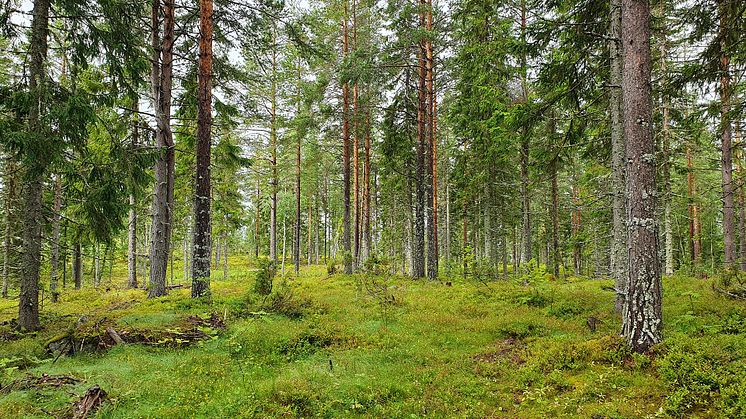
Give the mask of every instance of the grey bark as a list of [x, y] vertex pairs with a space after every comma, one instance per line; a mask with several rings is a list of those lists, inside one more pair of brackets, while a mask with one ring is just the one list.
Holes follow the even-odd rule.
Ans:
[[622, 81], [624, 124], [624, 134], [626, 141], [628, 217], [629, 274], [627, 292], [624, 307], [622, 331], [632, 349], [638, 352], [645, 352], [662, 339], [662, 318], [661, 271], [658, 249], [656, 214], [656, 181], [655, 146], [652, 131], [650, 24], [650, 6], [648, 0], [622, 0], [623, 50], [623, 77]]
[[159, 43], [158, 18], [161, 0], [153, 0], [153, 15], [152, 42], [154, 49], [154, 55], [152, 77], [154, 92], [154, 104], [157, 125], [156, 132], [156, 145], [160, 154], [154, 168], [155, 182], [153, 197], [150, 260], [150, 276], [148, 298], [160, 297], [166, 294], [166, 280], [172, 224], [174, 169], [174, 151], [173, 136], [170, 125], [173, 60], [174, 26], [175, 27], [174, 0], [163, 0], [163, 36]]
[[[41, 257], [43, 194], [43, 181], [46, 164], [36, 162], [27, 167], [24, 174], [23, 213], [23, 234], [22, 275], [20, 285], [18, 328], [22, 330], [35, 330], [39, 328], [39, 288]], [[35, 0], [31, 28], [29, 76], [29, 90], [36, 100], [36, 106], [32, 106], [28, 117], [29, 131], [40, 136], [44, 135], [40, 116], [45, 112], [44, 93], [46, 75], [45, 71], [48, 48], [49, 16], [50, 0]]]

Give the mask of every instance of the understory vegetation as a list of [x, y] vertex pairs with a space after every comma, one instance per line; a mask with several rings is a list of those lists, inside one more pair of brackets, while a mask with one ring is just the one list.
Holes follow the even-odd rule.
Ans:
[[[260, 294], [255, 284], [259, 271], [243, 257], [234, 256], [228, 280], [214, 273], [210, 299], [191, 299], [188, 287], [172, 287], [167, 297], [147, 301], [142, 290], [125, 290], [126, 265], [115, 263], [111, 278], [99, 287], [65, 291], [59, 303], [43, 302], [42, 317], [45, 328], [34, 334], [17, 334], [12, 327], [17, 305], [14, 299], [0, 301], [0, 417], [43, 417], [64, 415], [86, 390], [97, 383], [109, 396], [95, 413], [99, 417], [443, 417], [743, 417], [746, 413], [746, 306], [712, 290], [718, 278], [666, 277], [663, 282], [665, 340], [646, 354], [633, 353], [619, 333], [620, 320], [614, 312], [612, 281], [573, 277], [557, 280], [550, 275], [534, 275], [495, 281], [456, 277], [433, 281], [370, 274], [328, 275], [326, 266], [303, 267], [299, 276], [278, 277], [268, 295]], [[116, 344], [105, 329], [113, 329], [124, 343]]]

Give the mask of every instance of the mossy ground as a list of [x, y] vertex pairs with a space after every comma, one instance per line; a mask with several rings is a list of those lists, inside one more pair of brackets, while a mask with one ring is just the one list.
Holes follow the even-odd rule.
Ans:
[[[44, 302], [43, 319], [45, 329], [34, 336], [0, 342], [0, 385], [30, 374], [66, 374], [82, 379], [80, 385], [10, 391], [0, 395], [0, 417], [46, 417], [62, 410], [93, 384], [99, 384], [111, 397], [96, 414], [101, 417], [414, 417], [648, 417], [663, 416], [738, 417], [746, 414], [746, 306], [713, 293], [710, 281], [678, 276], [664, 279], [665, 342], [648, 356], [632, 355], [617, 336], [620, 322], [614, 311], [610, 281], [578, 279], [536, 282], [523, 285], [518, 281], [482, 282], [452, 278], [452, 285], [399, 278], [327, 275], [325, 266], [304, 267], [299, 278], [277, 279], [274, 293], [267, 298], [253, 294], [255, 271], [241, 258], [235, 257], [227, 281], [219, 271], [212, 280], [212, 302], [191, 300], [188, 289], [174, 289], [168, 297], [147, 301], [142, 290], [121, 290], [125, 275], [123, 263], [115, 265], [111, 285], [64, 292], [60, 303]], [[226, 319], [227, 329], [185, 348], [125, 344], [103, 351], [59, 357], [46, 352], [45, 343], [85, 315], [91, 322], [106, 317], [120, 330], [169, 330], [190, 315], [206, 316], [214, 312]], [[1, 300], [0, 322], [14, 318], [17, 300]], [[599, 320], [595, 334], [586, 325], [589, 316]]]

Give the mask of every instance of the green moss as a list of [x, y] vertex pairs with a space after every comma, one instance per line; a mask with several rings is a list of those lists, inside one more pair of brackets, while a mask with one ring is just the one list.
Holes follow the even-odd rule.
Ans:
[[[664, 414], [675, 416], [737, 417], [744, 415], [746, 336], [743, 332], [744, 307], [712, 292], [710, 282], [683, 277], [666, 278], [664, 285], [665, 342], [650, 356], [633, 355], [618, 334], [619, 320], [613, 311], [614, 293], [606, 290], [612, 282], [575, 278], [559, 282], [533, 275], [528, 286], [511, 282], [474, 282], [452, 277], [452, 286], [402, 278], [365, 278], [327, 273], [324, 265], [303, 268], [299, 277], [280, 278], [269, 297], [253, 292], [255, 270], [242, 259], [234, 258], [229, 279], [212, 281], [212, 302], [191, 300], [188, 289], [173, 289], [168, 297], [147, 301], [143, 290], [105, 289], [64, 290], [60, 304], [46, 304], [42, 313], [45, 329], [35, 335], [0, 341], [0, 355], [3, 383], [31, 374], [67, 374], [84, 380], [72, 387], [15, 391], [0, 397], [0, 417], [46, 417], [45, 412], [59, 412], [93, 383], [101, 385], [113, 397], [100, 409], [100, 418], [149, 417], [589, 417], [630, 418]], [[46, 343], [82, 321], [89, 327], [104, 319], [118, 330], [163, 331], [188, 328], [187, 316], [206, 318], [214, 312], [227, 322], [227, 330], [185, 348], [164, 348], [133, 344], [116, 346], [106, 351], [69, 356], [46, 352]], [[15, 317], [14, 301], [0, 300], [0, 322]], [[595, 334], [590, 332], [585, 322], [591, 315], [599, 320]], [[125, 270], [117, 263], [115, 284], [125, 282]], [[381, 302], [393, 296], [395, 303]]]

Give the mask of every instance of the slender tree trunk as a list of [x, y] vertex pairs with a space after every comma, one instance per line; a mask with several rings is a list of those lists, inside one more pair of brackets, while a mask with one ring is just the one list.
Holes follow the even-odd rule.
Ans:
[[9, 159], [6, 164], [6, 173], [5, 186], [6, 190], [5, 199], [5, 227], [3, 249], [4, 247], [3, 264], [3, 274], [2, 297], [8, 299], [8, 294], [10, 271], [10, 256], [13, 251], [12, 247], [13, 225], [13, 203], [15, 199], [17, 167], [13, 161]]
[[50, 265], [50, 290], [52, 302], [57, 302], [59, 293], [58, 290], [58, 284], [59, 280], [58, 276], [59, 256], [59, 249], [61, 218], [62, 189], [61, 176], [57, 174], [55, 182], [54, 202], [52, 218], [53, 219], [52, 232], [52, 236]]
[[192, 261], [192, 297], [196, 298], [210, 295], [210, 278], [211, 268], [210, 264], [211, 234], [211, 171], [210, 167], [211, 155], [212, 98], [213, 24], [213, 0], [200, 0], [199, 4], [200, 16], [200, 32], [199, 55], [197, 133], [194, 214], [195, 223], [193, 240], [194, 246]]
[[[302, 135], [299, 127], [296, 133], [297, 137], [296, 148], [296, 171], [295, 175], [296, 211], [294, 234], [294, 256], [295, 272], [296, 276], [299, 274], [300, 264], [301, 229], [301, 157]], [[301, 109], [301, 66], [299, 57], [297, 71], [297, 102], [296, 117], [300, 119]]]
[[[520, 155], [521, 177], [522, 210], [523, 222], [523, 247], [522, 262], [528, 262], [532, 257], [532, 239], [531, 228], [529, 179], [530, 139], [526, 128], [524, 127], [521, 134], [521, 150]], [[528, 103], [527, 66], [527, 59], [525, 51], [521, 57], [521, 86], [522, 102]], [[526, 0], [521, 0], [521, 39], [522, 43], [526, 44], [527, 15]]]
[[[353, 273], [353, 262], [351, 244], [351, 228], [350, 224], [351, 220], [350, 183], [350, 143], [349, 120], [349, 83], [345, 79], [342, 84], [343, 106], [342, 119], [343, 153], [343, 196], [344, 202], [343, 225], [344, 270], [345, 275]], [[348, 53], [348, 30], [347, 15], [348, 5], [347, 0], [344, 0], [344, 14], [342, 21], [343, 57], [347, 59]]]
[[[129, 198], [128, 235], [128, 288], [136, 289], [138, 285], [137, 272], [137, 201], [134, 193], [130, 191]], [[136, 98], [133, 103], [134, 109], [131, 146], [133, 153], [138, 146], [139, 140], [139, 123], [137, 114], [139, 111], [139, 102]]]
[[661, 269], [659, 261], [656, 216], [656, 184], [655, 147], [652, 132], [651, 67], [650, 34], [650, 6], [648, 0], [622, 0], [623, 52], [623, 72], [622, 89], [623, 94], [624, 136], [626, 140], [628, 217], [629, 274], [627, 295], [624, 306], [623, 323], [623, 333], [632, 349], [638, 352], [644, 352], [662, 339], [661, 280]]
[[283, 218], [283, 235], [282, 256], [282, 275], [284, 278], [285, 272], [286, 249], [286, 220], [287, 219]]
[[[425, 276], [425, 220], [427, 209], [426, 197], [427, 191], [427, 163], [428, 134], [427, 130], [428, 126], [427, 93], [426, 47], [427, 41], [423, 36], [419, 41], [418, 60], [418, 109], [417, 116], [418, 134], [416, 158], [415, 187], [416, 185], [415, 203], [412, 277], [421, 278]], [[421, 29], [426, 29], [426, 15], [423, 9], [420, 13], [420, 20], [419, 24]], [[420, 0], [420, 7], [426, 7], [426, 0]]]
[[[664, 189], [663, 193], [664, 207], [664, 245], [665, 275], [669, 276], [673, 274], [673, 236], [671, 216], [671, 182], [670, 178], [671, 166], [670, 133], [670, 100], [665, 90], [667, 81], [667, 39], [664, 31], [661, 41], [661, 71], [663, 75], [663, 80], [664, 88], [662, 102], [662, 125], [663, 171], [663, 175]], [[665, 11], [664, 4], [661, 2], [662, 11], [661, 15], [665, 18]]]
[[[271, 96], [270, 131], [270, 141], [271, 153], [270, 160], [271, 168], [270, 191], [271, 195], [270, 206], [270, 258], [276, 265], [277, 259], [277, 196], [278, 186], [277, 163], [277, 47], [277, 36], [276, 29], [273, 25], [272, 65]], [[259, 212], [257, 199], [257, 220]], [[258, 258], [258, 244], [256, 255]], [[257, 185], [257, 197], [259, 188]]]
[[367, 110], [366, 117], [366, 134], [364, 154], [364, 189], [363, 194], [364, 198], [363, 203], [363, 216], [364, 220], [363, 235], [363, 261], [367, 260], [370, 255], [372, 247], [371, 222], [371, 136], [371, 128], [370, 109]]
[[[427, 92], [426, 109], [426, 118], [428, 139], [429, 163], [428, 173], [430, 178], [428, 189], [428, 197], [430, 202], [431, 214], [428, 225], [428, 241], [427, 274], [430, 279], [438, 279], [438, 235], [437, 231], [438, 213], [437, 178], [437, 138], [436, 134], [437, 122], [436, 116], [437, 108], [434, 78], [434, 56], [431, 35], [428, 35], [425, 41], [426, 88]], [[426, 28], [429, 34], [433, 31], [432, 0], [426, 0]]]
[[[158, 84], [153, 87], [158, 89], [155, 96], [157, 128], [156, 133], [156, 145], [161, 153], [155, 167], [155, 185], [153, 197], [153, 214], [151, 234], [150, 269], [150, 280], [148, 298], [160, 297], [166, 294], [166, 279], [172, 224], [174, 169], [174, 150], [173, 135], [170, 127], [174, 32], [175, 20], [175, 0], [163, 0], [163, 36], [160, 42], [160, 62], [154, 59], [153, 66], [153, 75], [158, 74]], [[159, 36], [157, 25], [160, 0], [154, 0], [153, 7], [153, 26], [152, 42], [156, 46]]]
[[[39, 328], [39, 284], [40, 276], [43, 209], [43, 179], [47, 166], [42, 163], [36, 163], [25, 167], [23, 199], [23, 236], [22, 273], [20, 284], [18, 326], [19, 330], [35, 330]], [[34, 98], [36, 106], [32, 106], [28, 118], [29, 131], [37, 135], [44, 135], [41, 117], [46, 111], [45, 107], [46, 63], [48, 48], [49, 18], [50, 0], [35, 0], [31, 27], [29, 75], [29, 90]]]
[[730, 83], [730, 57], [728, 51], [729, 45], [727, 41], [729, 36], [727, 22], [730, 17], [728, 11], [729, 4], [727, 0], [719, 0], [718, 5], [720, 24], [721, 51], [720, 62], [720, 87], [721, 113], [720, 126], [722, 149], [722, 183], [723, 207], [724, 263], [726, 267], [731, 267], [736, 262], [734, 216], [734, 201], [732, 171], [732, 153], [730, 107], [731, 88]]
[[746, 272], [746, 194], [744, 190], [744, 175], [743, 171], [744, 145], [742, 142], [740, 123], [736, 122], [735, 131], [736, 146], [738, 147], [737, 160], [737, 169], [740, 175], [738, 186], [739, 227], [739, 245], [740, 249], [739, 253], [740, 269]]
[[93, 281], [96, 288], [100, 285], [101, 271], [100, 267], [101, 261], [99, 249], [99, 244], [95, 243], [93, 248], [94, 254], [94, 272], [93, 277], [94, 281]]
[[183, 281], [185, 282], [189, 280], [189, 267], [190, 269], [189, 260], [189, 249], [188, 240], [185, 235], [183, 242]]
[[226, 280], [228, 279], [228, 265], [229, 247], [229, 243], [228, 236], [227, 232], [224, 232], [223, 249], [223, 279]]
[[462, 237], [463, 249], [462, 253], [463, 271], [463, 275], [465, 279], [468, 275], [468, 259], [467, 254], [469, 253], [468, 230], [468, 213], [467, 200], [464, 196], [463, 203], [463, 210], [462, 233]]
[[308, 203], [307, 220], [307, 265], [310, 266], [312, 261], [312, 208], [310, 198]]
[[81, 244], [79, 240], [76, 240], [74, 247], [73, 263], [73, 267], [74, 289], [81, 289], [82, 283], [82, 259]]
[[[256, 207], [255, 230], [255, 259], [259, 258], [260, 240], [259, 236], [260, 228], [260, 217], [261, 213], [260, 200], [260, 184], [259, 179], [257, 179], [256, 190]], [[273, 223], [272, 218], [276, 216], [275, 209], [271, 208], [270, 233], [270, 259], [276, 264], [276, 243], [273, 242], [276, 241], [276, 224], [273, 228], [272, 223]], [[272, 206], [276, 204], [276, 193], [273, 196]], [[271, 236], [275, 235], [275, 237]]]
[[701, 247], [699, 230], [698, 209], [696, 202], [696, 190], [692, 156], [690, 147], [687, 147], [686, 153], [687, 159], [687, 177], [689, 221], [689, 244], [691, 260], [695, 265], [699, 262], [701, 251]]
[[450, 266], [451, 258], [451, 246], [450, 213], [450, 184], [448, 180], [448, 173], [446, 173], [445, 180], [445, 194], [446, 192], [445, 201], [445, 234], [444, 243], [445, 251], [446, 267]]
[[560, 272], [560, 267], [561, 259], [559, 243], [559, 202], [558, 179], [558, 161], [557, 163], [558, 156], [552, 159], [550, 164], [551, 180], [551, 212], [550, 216], [552, 225], [552, 243], [551, 247], [552, 258], [552, 272], [555, 278], [559, 278]]
[[617, 312], [621, 313], [626, 293], [628, 275], [627, 270], [627, 233], [626, 220], [627, 216], [625, 191], [626, 183], [625, 177], [626, 165], [625, 146], [622, 107], [622, 94], [621, 90], [622, 78], [622, 55], [621, 8], [621, 0], [611, 0], [610, 7], [610, 38], [609, 42], [610, 62], [609, 108], [611, 131], [612, 181], [613, 198], [612, 211], [613, 225], [612, 229], [611, 262], [612, 276], [615, 282], [616, 296], [615, 307]]

